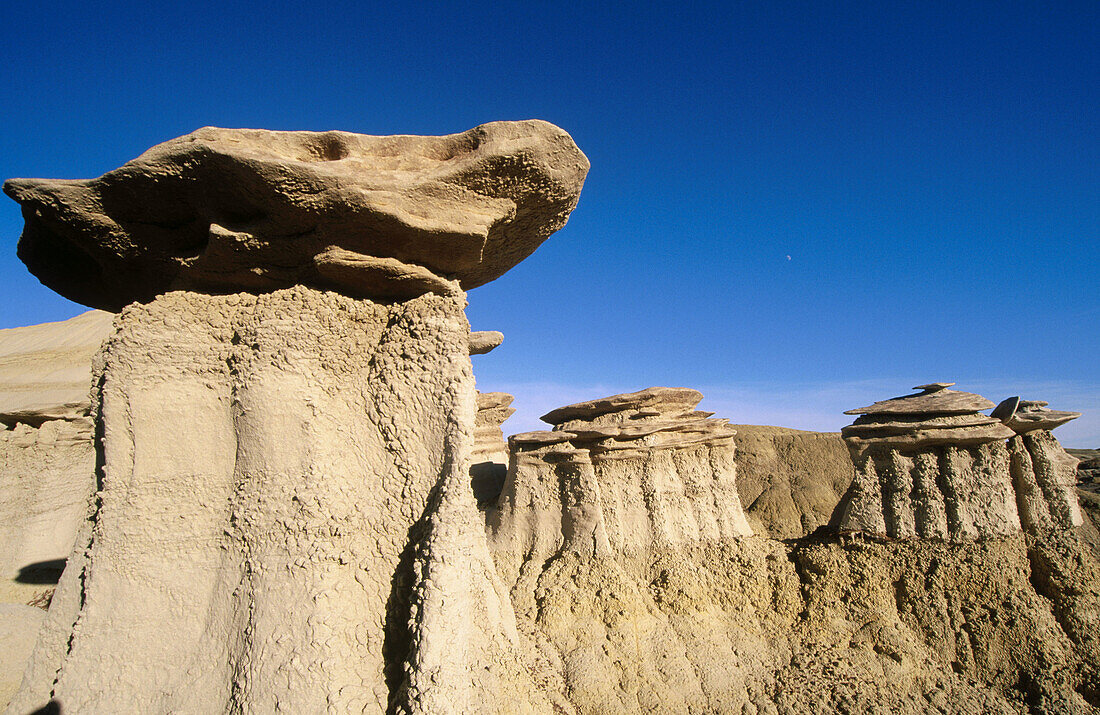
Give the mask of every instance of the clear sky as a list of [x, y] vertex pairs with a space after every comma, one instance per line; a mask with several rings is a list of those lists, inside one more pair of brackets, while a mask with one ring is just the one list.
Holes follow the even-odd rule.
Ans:
[[[6, 6], [0, 38], [0, 177], [90, 178], [116, 167], [153, 145], [205, 125], [441, 135], [499, 119], [545, 118], [570, 132], [593, 166], [569, 224], [509, 274], [469, 294], [473, 328], [502, 330], [507, 341], [492, 354], [474, 358], [480, 389], [513, 391], [519, 411], [505, 432], [537, 428], [537, 415], [560, 404], [653, 385], [691, 385], [708, 394], [703, 406], [737, 422], [836, 430], [850, 420], [840, 413], [928, 381], [954, 381], [995, 401], [1017, 394], [1088, 414], [1057, 432], [1067, 446], [1100, 447], [1100, 10], [1098, 2], [632, 3], [194, 3], [16, 3]], [[0, 328], [63, 319], [83, 311], [39, 285], [14, 256], [22, 221], [16, 203], [0, 207]]]

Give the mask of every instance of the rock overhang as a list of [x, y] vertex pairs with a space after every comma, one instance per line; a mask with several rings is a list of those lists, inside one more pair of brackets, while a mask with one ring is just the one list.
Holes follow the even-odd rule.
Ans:
[[371, 136], [342, 132], [292, 132], [208, 127], [158, 145], [118, 169], [91, 180], [11, 179], [3, 189], [23, 207], [25, 226], [18, 255], [44, 284], [76, 302], [111, 310], [176, 289], [211, 293], [266, 292], [300, 284], [333, 290], [356, 297], [403, 299], [428, 292], [445, 293], [477, 287], [494, 279], [531, 254], [551, 233], [562, 227], [575, 206], [590, 164], [565, 130], [539, 120], [488, 123], [462, 133], [443, 136]]

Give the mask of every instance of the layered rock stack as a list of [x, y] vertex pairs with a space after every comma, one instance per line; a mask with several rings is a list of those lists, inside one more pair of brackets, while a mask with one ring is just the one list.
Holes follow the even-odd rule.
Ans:
[[502, 425], [516, 410], [510, 406], [514, 397], [507, 393], [501, 392], [479, 393], [477, 395], [477, 412], [475, 420], [474, 447], [471, 460], [471, 476], [475, 495], [478, 499], [479, 504], [487, 504], [495, 500], [503, 485], [507, 470], [508, 458], [508, 447], [503, 434]]
[[489, 523], [497, 553], [553, 553], [562, 548], [583, 555], [603, 555], [752, 535], [737, 494], [734, 431], [724, 419], [711, 419], [713, 413], [694, 410], [703, 394], [693, 389], [657, 387], [561, 407], [541, 417], [554, 429], [513, 435], [510, 439], [511, 460], [505, 486]]
[[494, 279], [524, 258], [565, 222], [576, 201], [589, 163], [564, 131], [542, 121], [490, 123], [461, 134], [433, 138], [206, 128], [160, 145], [102, 178], [85, 181], [11, 180], [3, 189], [22, 205], [26, 223], [18, 254], [43, 283], [74, 300], [121, 313], [95, 370], [100, 490], [88, 533], [71, 557], [12, 712], [25, 713], [53, 698], [64, 712], [454, 712], [510, 709], [501, 691], [537, 710], [543, 702], [513, 650], [516, 636], [511, 606], [494, 573], [469, 480], [477, 407], [469, 357], [472, 348], [463, 291]]
[[915, 538], [963, 541], [1013, 533], [1021, 529], [1009, 472], [1009, 457], [1005, 443], [1014, 433], [999, 421], [980, 412], [995, 405], [979, 395], [947, 389], [955, 383], [936, 383], [918, 386], [919, 394], [897, 397], [844, 413], [861, 416], [842, 431], [857, 472], [844, 504], [838, 526], [841, 531], [857, 531], [901, 539]]
[[1015, 433], [1008, 443], [1011, 462], [1011, 472], [1021, 522], [1024, 529], [1033, 534], [1040, 535], [1055, 529], [1067, 529], [1080, 526], [1083, 520], [1076, 493], [1078, 460], [1066, 452], [1050, 431], [1078, 417], [1082, 413], [1052, 410], [1047, 407], [1048, 402], [1023, 400], [1018, 397], [1011, 397], [999, 404], [990, 416], [1000, 420]]
[[507, 466], [508, 447], [503, 434], [502, 425], [516, 410], [510, 406], [514, 399], [512, 395], [502, 392], [478, 393], [476, 398], [477, 410], [475, 425], [475, 444], [472, 461], [476, 464], [480, 462], [491, 462]]

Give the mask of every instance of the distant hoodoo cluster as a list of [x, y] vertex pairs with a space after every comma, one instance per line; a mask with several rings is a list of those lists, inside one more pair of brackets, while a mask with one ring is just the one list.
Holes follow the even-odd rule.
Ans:
[[956, 541], [981, 539], [1018, 532], [1022, 524], [1030, 530], [1081, 524], [1069, 502], [1077, 503], [1072, 493], [1068, 458], [1058, 445], [1048, 430], [1076, 417], [1078, 413], [1038, 412], [1045, 403], [1021, 403], [1017, 397], [1003, 403], [989, 416], [981, 413], [995, 404], [979, 395], [947, 389], [955, 383], [934, 383], [915, 387], [920, 393], [886, 400], [845, 413], [861, 416], [841, 431], [856, 467], [856, 477], [846, 499], [839, 525], [842, 531], [873, 533], [899, 539], [918, 538]]
[[552, 551], [560, 544], [579, 554], [600, 555], [648, 548], [653, 543], [673, 545], [752, 535], [737, 494], [734, 434], [726, 419], [712, 419], [713, 413], [695, 410], [703, 394], [693, 389], [656, 387], [561, 407], [541, 417], [554, 429], [513, 435], [510, 440], [510, 468], [490, 524], [497, 550]]

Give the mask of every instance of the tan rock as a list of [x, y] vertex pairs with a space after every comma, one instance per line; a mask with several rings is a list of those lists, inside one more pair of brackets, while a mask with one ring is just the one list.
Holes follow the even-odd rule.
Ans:
[[629, 393], [573, 404], [555, 409], [539, 418], [550, 424], [557, 425], [574, 420], [589, 421], [604, 414], [646, 409], [652, 416], [652, 410], [659, 410], [658, 414], [690, 410], [703, 398], [702, 393], [688, 388], [651, 387], [641, 391]]
[[313, 261], [320, 282], [334, 287], [338, 292], [355, 297], [365, 297], [406, 299], [429, 293], [444, 295], [458, 295], [461, 291], [456, 282], [447, 280], [438, 276], [422, 266], [404, 263], [393, 258], [377, 258], [333, 246], [314, 256]]
[[38, 631], [46, 616], [45, 610], [19, 603], [0, 603], [0, 708], [4, 708], [19, 687], [22, 678], [23, 668], [32, 651]]
[[66, 321], [0, 330], [0, 602], [24, 603], [45, 597], [52, 589], [73, 546], [79, 526], [87, 519], [90, 499], [95, 490], [93, 426], [89, 416], [93, 357], [111, 328], [113, 315], [93, 310]]
[[471, 455], [470, 475], [474, 493], [480, 505], [486, 505], [494, 501], [501, 490], [507, 470], [508, 458], [508, 448], [503, 436], [502, 425], [516, 411], [510, 405], [514, 399], [512, 395], [502, 392], [478, 393], [476, 397], [477, 410], [475, 421], [474, 446]]
[[472, 331], [470, 335], [469, 348], [471, 355], [475, 355], [486, 354], [502, 344], [504, 338], [503, 333], [496, 331]]
[[574, 439], [577, 435], [564, 431], [530, 431], [509, 436], [509, 444], [522, 447], [531, 445], [536, 446], [555, 444], [559, 444]]
[[922, 390], [920, 394], [897, 397], [875, 403], [870, 406], [849, 410], [844, 413], [850, 415], [873, 415], [894, 413], [915, 415], [920, 414], [967, 414], [994, 407], [994, 403], [976, 394], [950, 390], [946, 388], [956, 383], [933, 383], [913, 388]]
[[946, 445], [960, 445], [975, 446], [996, 442], [1002, 442], [1012, 437], [1012, 431], [996, 420], [983, 421], [975, 420], [972, 424], [960, 426], [944, 425], [926, 421], [910, 424], [907, 429], [901, 430], [898, 423], [887, 424], [882, 430], [877, 429], [879, 425], [863, 424], [855, 424], [842, 430], [843, 437], [853, 446], [863, 448], [878, 445], [906, 450]]
[[544, 121], [488, 123], [460, 134], [436, 137], [400, 136], [378, 137], [339, 132], [286, 132], [208, 127], [153, 147], [133, 161], [97, 179], [82, 181], [11, 179], [3, 189], [24, 207], [25, 226], [18, 255], [43, 283], [75, 301], [112, 310], [177, 288], [216, 293], [269, 291], [300, 284], [336, 289], [354, 296], [405, 298], [425, 292], [447, 292], [450, 279], [467, 289], [490, 282], [535, 250], [551, 233], [563, 226], [578, 197], [589, 163], [565, 132]]
[[1001, 420], [1010, 428], [1018, 434], [1040, 429], [1050, 431], [1082, 415], [1078, 412], [1052, 410], [1047, 407], [1048, 403], [1044, 401], [1028, 401], [1022, 400], [1018, 397], [1012, 397], [1002, 401], [992, 413], [991, 417]]
[[514, 400], [514, 396], [504, 392], [478, 392], [476, 397], [477, 407], [479, 411], [510, 406]]
[[1053, 429], [1080, 416], [1080, 413], [1048, 409], [1048, 402], [1023, 400], [1018, 397], [1011, 397], [999, 404], [992, 414], [1016, 433], [1007, 443], [1011, 458], [1011, 470], [1021, 521], [1025, 530], [1036, 536], [1044, 536], [1053, 530], [1069, 530], [1081, 526], [1084, 521], [1077, 494], [1078, 459], [1066, 451], [1051, 433]]
[[103, 476], [95, 510], [69, 561], [13, 710], [27, 713], [54, 697], [65, 712], [225, 712], [237, 707], [260, 710], [384, 712], [396, 703], [409, 712], [438, 712], [446, 701], [463, 711], [484, 711], [503, 689], [537, 709], [540, 700], [519, 657], [511, 607], [494, 574], [468, 477], [476, 408], [462, 298], [429, 294], [398, 305], [382, 305], [300, 287], [256, 296], [170, 293], [121, 313], [98, 373], [97, 416], [104, 435]]
[[724, 419], [708, 419], [709, 413], [692, 411], [703, 395], [694, 389], [658, 387], [571, 405], [552, 411], [542, 419], [557, 423], [554, 430], [512, 436], [508, 473], [496, 504], [487, 512], [489, 535], [498, 558], [517, 568], [520, 560], [548, 558], [561, 547], [586, 559], [646, 550], [652, 544], [690, 544], [746, 537], [752, 534], [737, 496], [734, 431]]
[[854, 468], [847, 448], [839, 433], [819, 433], [776, 427], [748, 425], [735, 425], [737, 432], [737, 472], [739, 494], [746, 507], [746, 515], [755, 533], [781, 539], [800, 538], [819, 531], [826, 531], [842, 498], [850, 486], [854, 476]]
[[922, 539], [964, 541], [1010, 535], [1021, 528], [1005, 443], [1014, 433], [998, 421], [977, 412], [994, 405], [981, 396], [947, 389], [949, 382], [919, 386], [923, 393], [889, 400], [845, 413], [861, 415], [854, 424], [841, 430], [855, 466], [855, 477], [841, 507], [837, 526], [838, 530], [868, 533], [899, 539]]
[[96, 485], [92, 421], [86, 417], [74, 420], [50, 420], [36, 427], [20, 423], [10, 430], [0, 430], [0, 602], [27, 603], [53, 588], [72, 549], [80, 526], [87, 520]]
[[[516, 452], [514, 501], [501, 501], [525, 526], [516, 542], [491, 529], [494, 559], [511, 593], [520, 634], [542, 655], [539, 677], [577, 712], [780, 712], [1015, 713], [1021, 696], [1038, 709], [1051, 712], [1090, 712], [1077, 689], [1092, 682], [1100, 654], [1092, 628], [1097, 597], [1095, 561], [1068, 540], [1044, 553], [1032, 552], [1021, 533], [951, 544], [925, 540], [805, 539], [721, 538], [692, 542], [675, 536], [685, 523], [670, 485], [655, 478], [670, 470], [632, 458], [618, 460], [561, 446]], [[846, 451], [838, 435], [813, 439], [814, 447], [777, 439], [778, 433], [766, 437], [774, 449], [797, 448], [810, 460]], [[631, 464], [656, 479], [650, 488], [633, 494], [618, 489], [630, 482]], [[659, 532], [673, 539], [653, 538], [651, 514], [663, 518]], [[619, 550], [624, 536], [645, 544], [645, 548]], [[549, 465], [560, 481], [543, 477]], [[739, 441], [754, 428], [739, 426]]]

